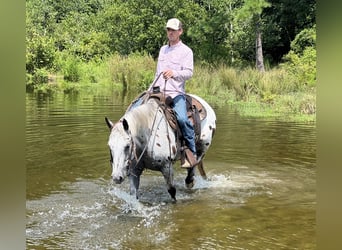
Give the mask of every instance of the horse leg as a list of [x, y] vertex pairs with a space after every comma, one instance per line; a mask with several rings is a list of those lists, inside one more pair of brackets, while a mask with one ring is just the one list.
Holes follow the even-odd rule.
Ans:
[[202, 160], [198, 163], [197, 167], [199, 171], [200, 174], [204, 180], [207, 180], [207, 176], [204, 169], [203, 165], [203, 161]]
[[170, 162], [169, 166], [163, 167], [161, 170], [161, 171], [163, 175], [167, 185], [167, 189], [171, 197], [175, 202], [176, 200], [176, 188], [174, 186], [174, 178], [173, 167], [171, 163]]
[[192, 188], [194, 185], [194, 179], [195, 171], [195, 167], [190, 167], [192, 168], [188, 168], [187, 171], [187, 176], [185, 180], [186, 187], [188, 188]]
[[130, 180], [130, 195], [135, 195], [137, 200], [138, 198], [139, 200], [139, 191], [140, 179], [140, 175], [135, 175], [131, 174], [129, 178]]

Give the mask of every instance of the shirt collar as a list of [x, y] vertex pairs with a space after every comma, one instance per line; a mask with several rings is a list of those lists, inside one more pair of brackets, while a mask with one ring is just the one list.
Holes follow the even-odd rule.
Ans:
[[182, 42], [180, 39], [179, 42], [176, 44], [171, 46], [169, 42], [168, 45], [168, 47], [171, 48], [179, 46], [183, 43]]

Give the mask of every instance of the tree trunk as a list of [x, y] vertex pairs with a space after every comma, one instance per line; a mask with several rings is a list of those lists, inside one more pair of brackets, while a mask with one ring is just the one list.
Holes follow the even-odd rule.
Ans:
[[256, 67], [259, 71], [263, 72], [265, 71], [263, 59], [262, 44], [261, 32], [260, 28], [259, 23], [257, 23], [256, 28]]

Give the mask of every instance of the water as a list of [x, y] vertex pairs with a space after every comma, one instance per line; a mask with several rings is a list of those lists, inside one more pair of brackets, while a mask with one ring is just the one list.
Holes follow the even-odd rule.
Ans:
[[114, 121], [121, 117], [130, 99], [121, 96], [57, 95], [51, 96], [27, 94], [26, 140], [27, 184], [27, 225], [26, 229], [27, 249], [214, 249], [316, 249], [315, 219], [316, 205], [316, 140], [315, 125], [244, 118], [240, 117], [227, 107], [214, 107], [217, 115], [217, 130], [212, 145], [205, 158], [204, 164], [209, 180], [203, 180], [198, 175], [193, 189], [189, 190], [184, 187], [185, 170], [175, 165], [175, 179], [177, 191], [177, 202], [173, 203], [166, 189], [164, 180], [160, 173], [151, 171], [144, 172], [141, 179], [141, 198], [139, 202], [128, 194], [129, 187], [128, 180], [119, 186], [110, 182], [109, 152], [107, 146], [109, 132], [104, 120], [105, 115]]

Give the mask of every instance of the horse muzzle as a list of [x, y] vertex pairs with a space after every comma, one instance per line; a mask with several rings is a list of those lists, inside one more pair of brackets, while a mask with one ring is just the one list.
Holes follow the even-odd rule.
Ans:
[[121, 184], [124, 180], [124, 178], [120, 176], [121, 177], [114, 177], [112, 178], [115, 183], [117, 184]]

